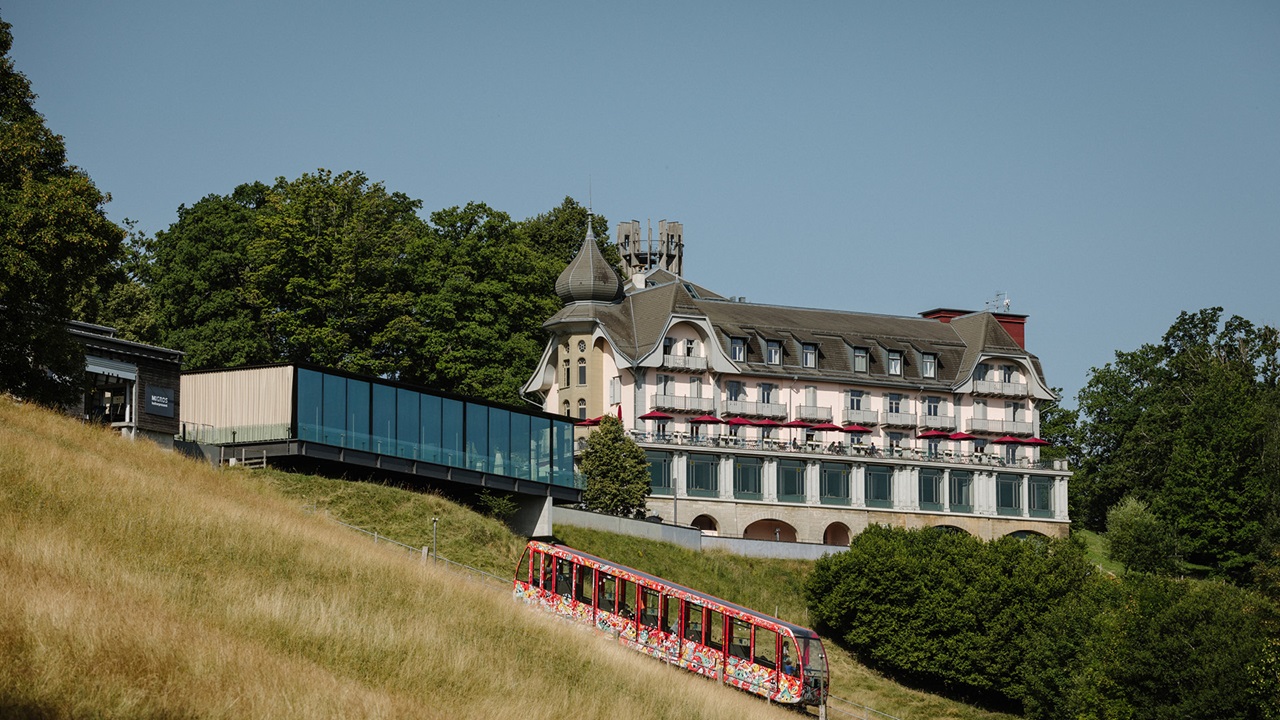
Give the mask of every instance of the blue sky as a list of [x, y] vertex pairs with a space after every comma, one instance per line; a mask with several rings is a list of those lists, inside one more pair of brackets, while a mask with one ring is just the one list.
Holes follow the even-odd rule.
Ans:
[[551, 209], [569, 194], [616, 221], [671, 219], [685, 223], [687, 277], [719, 292], [759, 302], [907, 315], [939, 306], [979, 309], [1000, 290], [1028, 320], [1027, 341], [1071, 406], [1090, 369], [1163, 334], [1180, 311], [1220, 305], [1257, 323], [1280, 324], [1280, 2], [1069, 3], [647, 2], [616, 9], [605, 3], [248, 2], [0, 0], [0, 17], [14, 26], [13, 60], [32, 83], [49, 126], [66, 138], [70, 159], [113, 196], [108, 215], [153, 233], [175, 221], [178, 206], [250, 181], [292, 177], [321, 168], [356, 171], [423, 202], [424, 212], [480, 200], [519, 219]]

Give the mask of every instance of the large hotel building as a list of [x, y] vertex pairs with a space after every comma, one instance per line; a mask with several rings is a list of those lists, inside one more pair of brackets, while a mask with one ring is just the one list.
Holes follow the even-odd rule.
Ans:
[[1054, 399], [1037, 357], [1025, 349], [1025, 317], [996, 308], [979, 311], [940, 308], [907, 317], [751, 303], [718, 294], [683, 278], [683, 227], [677, 222], [660, 222], [657, 237], [642, 238], [640, 222], [620, 223], [615, 240], [622, 262], [621, 274], [603, 259], [592, 230], [556, 285], [565, 306], [544, 324], [552, 337], [523, 392], [549, 412], [576, 418], [581, 442], [595, 417], [616, 415], [646, 452], [651, 472], [650, 510], [668, 521], [722, 535], [842, 545], [870, 523], [955, 529], [988, 539], [1013, 534], [1068, 534], [1066, 462], [1040, 460], [1040, 405]]

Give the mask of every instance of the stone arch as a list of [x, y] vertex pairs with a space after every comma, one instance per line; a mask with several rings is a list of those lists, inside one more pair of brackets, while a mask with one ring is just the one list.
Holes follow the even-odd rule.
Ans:
[[971, 533], [962, 528], [954, 525], [942, 524], [930, 526], [930, 529], [941, 532], [952, 534], [963, 534], [967, 535]]
[[841, 522], [833, 522], [827, 526], [824, 532], [823, 539], [823, 544], [835, 546], [848, 546], [851, 541], [851, 532], [848, 526]]
[[713, 516], [706, 514], [701, 514], [694, 518], [690, 525], [709, 535], [717, 535], [719, 531], [719, 525], [717, 521]]
[[1048, 536], [1038, 531], [1026, 529], [1009, 532], [1006, 536], [1021, 540], [1047, 540]]
[[778, 540], [786, 542], [797, 542], [796, 528], [785, 522], [777, 519], [764, 519], [753, 522], [743, 530], [743, 538], [763, 540]]

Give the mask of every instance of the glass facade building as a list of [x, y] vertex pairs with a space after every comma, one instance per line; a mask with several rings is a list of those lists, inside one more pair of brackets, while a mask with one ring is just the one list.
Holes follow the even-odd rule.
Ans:
[[565, 487], [575, 487], [572, 421], [534, 412], [525, 412], [408, 388], [386, 381], [353, 377], [299, 366], [296, 374], [295, 415], [297, 439]]

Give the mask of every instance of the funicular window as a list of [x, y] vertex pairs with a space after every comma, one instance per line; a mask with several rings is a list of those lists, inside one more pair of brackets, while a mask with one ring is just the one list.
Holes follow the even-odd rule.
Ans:
[[776, 668], [777, 633], [767, 628], [756, 626], [753, 646], [754, 652], [754, 663], [772, 669]]
[[576, 564], [575, 589], [575, 599], [579, 602], [584, 603], [589, 605], [593, 603], [594, 573], [594, 569], [584, 565]]
[[550, 561], [544, 553], [540, 552], [534, 552], [531, 557], [531, 582], [535, 587], [544, 588], [544, 580], [548, 580], [550, 576]]
[[517, 574], [519, 580], [528, 582], [535, 586], [538, 586], [539, 557], [540, 553], [526, 549], [522, 557]]
[[715, 610], [708, 610], [707, 614], [706, 635], [705, 644], [710, 647], [716, 650], [723, 651], [724, 647], [724, 618], [722, 612]]
[[686, 603], [685, 610], [685, 617], [683, 637], [685, 640], [703, 643], [703, 629], [705, 616], [707, 609], [701, 606], [691, 603]]
[[619, 580], [620, 589], [619, 596], [621, 600], [620, 614], [627, 619], [631, 620], [635, 618], [635, 609], [637, 606], [637, 586], [632, 582], [624, 580]]
[[556, 594], [566, 597], [572, 597], [572, 585], [573, 563], [567, 559], [557, 558], [555, 565], [555, 585], [554, 589]]
[[681, 600], [673, 596], [663, 596], [663, 608], [661, 629], [664, 632], [674, 635], [678, 634], [680, 626], [680, 608]]
[[732, 632], [730, 643], [729, 654], [734, 657], [745, 659], [749, 659], [750, 655], [751, 625], [744, 621], [736, 618], [732, 620]]
[[641, 598], [641, 604], [639, 621], [642, 626], [657, 628], [658, 626], [660, 603], [660, 596], [657, 591], [649, 588], [643, 588], [640, 590]]
[[783, 635], [782, 640], [781, 669], [786, 674], [795, 677], [801, 677], [802, 674], [795, 645], [791, 637]]
[[610, 612], [616, 612], [616, 580], [613, 576], [603, 572], [599, 572], [597, 588], [598, 609]]

